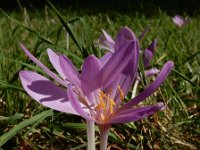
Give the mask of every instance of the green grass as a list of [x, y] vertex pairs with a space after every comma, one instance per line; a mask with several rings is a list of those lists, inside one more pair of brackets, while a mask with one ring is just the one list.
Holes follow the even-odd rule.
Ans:
[[[170, 75], [167, 80], [155, 94], [149, 98], [149, 101], [144, 103], [154, 103], [158, 101], [164, 101], [167, 105], [166, 110], [158, 113], [148, 119], [144, 119], [138, 122], [121, 125], [113, 125], [109, 138], [109, 144], [112, 148], [131, 149], [194, 149], [200, 147], [199, 137], [200, 131], [199, 109], [200, 101], [199, 97], [200, 93], [200, 32], [199, 28], [200, 24], [200, 15], [194, 18], [190, 18], [190, 22], [184, 27], [180, 28], [173, 24], [171, 17], [163, 12], [158, 13], [150, 18], [143, 15], [135, 14], [129, 14], [121, 15], [113, 12], [108, 14], [102, 13], [89, 15], [85, 13], [75, 12], [68, 10], [58, 10], [65, 20], [63, 21], [50, 6], [46, 6], [43, 10], [34, 10], [30, 11], [26, 9], [22, 11], [4, 12], [0, 12], [0, 101], [0, 145], [3, 145], [1, 149], [11, 149], [15, 148], [20, 149], [85, 149], [87, 141], [84, 120], [79, 117], [61, 113], [55, 111], [50, 115], [31, 121], [31, 118], [37, 118], [36, 115], [44, 113], [47, 108], [45, 108], [34, 101], [24, 92], [18, 78], [18, 71], [24, 69], [33, 70], [45, 75], [39, 68], [28, 59], [19, 47], [19, 42], [23, 43], [34, 55], [50, 68], [53, 69], [48, 60], [46, 52], [46, 48], [53, 48], [56, 52], [66, 54], [79, 69], [83, 60], [87, 55], [92, 54], [100, 56], [102, 52], [96, 45], [97, 40], [101, 33], [102, 28], [115, 37], [121, 26], [127, 26], [133, 30], [138, 37], [148, 24], [151, 28], [140, 43], [141, 48], [146, 48], [155, 37], [158, 41], [156, 52], [152, 65], [159, 68], [168, 60], [173, 60], [175, 64], [174, 70]], [[66, 29], [69, 27], [73, 33], [74, 39], [70, 37], [71, 32], [67, 34]], [[62, 23], [67, 22], [66, 26], [62, 28]], [[97, 144], [99, 144], [99, 137], [97, 136]]]

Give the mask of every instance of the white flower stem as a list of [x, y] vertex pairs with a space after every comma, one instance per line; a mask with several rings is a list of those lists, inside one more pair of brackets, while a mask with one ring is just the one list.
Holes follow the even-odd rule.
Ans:
[[107, 150], [108, 135], [110, 128], [110, 126], [99, 126], [100, 132], [100, 150]]
[[132, 96], [131, 97], [132, 99], [136, 96], [138, 84], [139, 84], [140, 80], [136, 80], [132, 91]]
[[87, 127], [87, 132], [88, 146], [88, 150], [95, 150], [96, 149], [95, 146], [95, 123], [93, 121], [87, 120], [86, 119]]

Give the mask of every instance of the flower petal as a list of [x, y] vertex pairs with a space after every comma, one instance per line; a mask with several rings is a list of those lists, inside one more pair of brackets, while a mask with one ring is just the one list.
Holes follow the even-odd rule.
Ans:
[[131, 86], [135, 77], [137, 73], [137, 70], [139, 58], [139, 53], [140, 55], [139, 50], [139, 44], [137, 40], [135, 41], [135, 45], [134, 49], [132, 49], [134, 54], [133, 55], [133, 56], [130, 60], [127, 66], [123, 71], [123, 75], [124, 73], [127, 77], [128, 75], [131, 80], [130, 81], [130, 85], [128, 86]]
[[[114, 41], [110, 36], [105, 30], [102, 30], [103, 34], [100, 38], [100, 42], [101, 42], [107, 47], [109, 48], [106, 48], [108, 50], [112, 52], [114, 52], [114, 46], [115, 42]], [[105, 48], [104, 46], [101, 47]]]
[[62, 71], [65, 77], [66, 78], [64, 79], [69, 81], [77, 87], [80, 88], [81, 86], [80, 79], [80, 75], [77, 71], [76, 69], [71, 62], [67, 57], [63, 55], [59, 55], [60, 61], [59, 61], [61, 68]]
[[165, 80], [172, 69], [174, 65], [175, 64], [171, 61], [168, 61], [163, 67], [158, 76], [154, 81], [154, 82], [150, 84], [147, 88], [134, 98], [125, 104], [121, 109], [122, 110], [126, 110], [131, 108], [135, 105], [136, 105], [140, 102], [144, 100], [153, 93], [156, 89], [160, 87], [160, 86]]
[[99, 98], [99, 89], [96, 89], [96, 90], [92, 92], [87, 95], [84, 96], [87, 98], [85, 98], [88, 105], [92, 107], [92, 106], [96, 106], [98, 102]]
[[128, 27], [123, 27], [125, 28], [121, 28], [119, 32], [115, 41], [114, 50], [115, 51], [117, 51], [121, 49], [126, 46], [128, 45], [126, 44], [133, 40], [135, 41], [136, 40], [136, 36], [134, 34]]
[[84, 94], [87, 95], [91, 92], [100, 87], [101, 85], [101, 76], [100, 72], [102, 67], [101, 64], [101, 62], [93, 55], [91, 55], [86, 58], [82, 67], [81, 80], [81, 88]]
[[145, 70], [145, 76], [147, 77], [158, 74], [158, 73], [161, 71], [156, 68], [152, 68], [148, 70]]
[[180, 27], [182, 27], [185, 23], [185, 19], [182, 17], [178, 15], [176, 15], [176, 16], [172, 18], [173, 22]]
[[67, 93], [62, 90], [62, 89], [52, 82], [46, 78], [38, 74], [31, 71], [20, 71], [19, 75], [20, 77], [21, 82], [26, 92], [34, 99], [43, 105], [50, 108], [54, 109], [58, 111], [74, 114], [78, 115], [78, 114], [73, 108], [68, 100]]
[[149, 66], [151, 63], [150, 62], [153, 58], [155, 52], [156, 44], [157, 43], [156, 40], [156, 38], [150, 45], [147, 49], [145, 49], [143, 56], [143, 60], [144, 66], [145, 68]]
[[[122, 91], [124, 95], [128, 95], [127, 94], [132, 85], [137, 73], [137, 70], [139, 58], [139, 45], [137, 41], [136, 42], [136, 46], [134, 50], [133, 49], [134, 54], [132, 59], [130, 61], [127, 66], [123, 71], [123, 73], [124, 77], [121, 77], [119, 86], [120, 86]], [[121, 102], [121, 99], [117, 98], [116, 102], [119, 106]], [[119, 94], [118, 97], [120, 96]], [[118, 107], [117, 104], [116, 106]]]
[[144, 118], [149, 116], [153, 114], [159, 110], [163, 110], [165, 106], [164, 105], [164, 104], [160, 102], [160, 103], [155, 104], [157, 105], [149, 106], [141, 107], [137, 108], [133, 108], [127, 111], [121, 112], [119, 113], [121, 114], [116, 114], [115, 117], [110, 120], [109, 123], [125, 123], [135, 121], [137, 121]]
[[114, 53], [110, 52], [104, 55], [104, 56], [99, 59], [102, 65], [102, 68], [104, 66], [113, 55], [113, 54]]
[[135, 42], [137, 41], [133, 41], [129, 44], [128, 48], [124, 49], [125, 50], [120, 50], [114, 53], [113, 55], [105, 65], [102, 70], [102, 74], [103, 78], [102, 79], [104, 88], [106, 88], [116, 78], [125, 68], [129, 62], [130, 60], [133, 56], [134, 50], [136, 45]]
[[71, 84], [69, 84], [67, 89], [67, 93], [69, 100], [70, 101], [72, 106], [73, 106], [77, 113], [78, 111], [79, 115], [88, 120], [92, 120], [92, 118], [86, 113], [81, 105], [81, 102], [78, 100], [77, 95], [74, 91], [74, 90]]
[[20, 44], [20, 46], [27, 56], [35, 63], [40, 67], [52, 78], [61, 84], [65, 86], [66, 84], [63, 80], [56, 76], [56, 74], [51, 71], [44, 65], [38, 60], [25, 48], [23, 44]]
[[60, 74], [62, 78], [66, 81], [66, 77], [64, 73], [63, 72], [62, 68], [60, 64], [60, 60], [59, 55], [54, 52], [54, 51], [48, 48], [47, 51], [49, 59], [51, 63], [59, 74], [59, 76]]
[[[117, 91], [118, 90], [117, 86], [121, 86], [120, 87], [124, 95], [126, 95], [128, 92], [130, 88], [131, 87], [136, 75], [137, 71], [138, 64], [139, 58], [139, 45], [137, 41], [135, 41], [136, 44], [135, 49], [133, 49], [134, 56], [133, 54], [132, 60], [131, 58], [128, 64], [121, 74], [115, 79], [111, 86], [112, 86], [111, 89], [116, 89], [113, 91]], [[115, 94], [115, 100], [116, 98], [115, 103], [116, 103], [115, 107], [118, 108], [118, 104], [119, 106], [121, 102], [122, 101], [120, 97], [120, 93], [119, 91], [117, 92], [113, 92], [117, 94]], [[116, 88], [113, 88], [114, 87]]]
[[[115, 103], [114, 109], [116, 110], [120, 107], [119, 106], [123, 100], [124, 96], [127, 94], [130, 87], [129, 85], [131, 84], [129, 84], [131, 81], [130, 76], [125, 76], [124, 74], [120, 74], [120, 75], [116, 77], [116, 78], [113, 82], [108, 88], [108, 89], [112, 89], [111, 92], [111, 98], [114, 99]], [[123, 95], [123, 99], [122, 97]]]

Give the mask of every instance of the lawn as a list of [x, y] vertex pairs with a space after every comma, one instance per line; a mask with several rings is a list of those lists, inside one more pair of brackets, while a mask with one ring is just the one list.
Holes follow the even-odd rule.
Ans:
[[[53, 49], [58, 53], [66, 54], [76, 67], [81, 71], [81, 65], [83, 61], [88, 55], [93, 54], [100, 58], [106, 51], [99, 48], [98, 43], [103, 28], [107, 32], [114, 38], [117, 34], [120, 28], [128, 26], [138, 38], [145, 28], [148, 29], [143, 38], [139, 41], [141, 49], [144, 50], [156, 38], [157, 42], [156, 51], [151, 66], [161, 69], [164, 63], [170, 60], [174, 61], [174, 69], [159, 89], [145, 101], [141, 105], [154, 104], [161, 101], [165, 103], [166, 109], [140, 121], [122, 124], [116, 124], [112, 126], [109, 136], [108, 147], [112, 149], [172, 149], [196, 149], [200, 148], [200, 140], [199, 136], [200, 132], [200, 101], [199, 97], [200, 93], [199, 89], [200, 85], [200, 16], [197, 14], [194, 15], [182, 14], [190, 19], [184, 27], [179, 27], [172, 21], [172, 17], [177, 14], [171, 14], [171, 17], [166, 11], [158, 9], [151, 15], [139, 12], [133, 13], [121, 13], [114, 11], [91, 13], [86, 10], [82, 11], [73, 11], [73, 9], [66, 9], [60, 8], [58, 12], [49, 5], [45, 5], [42, 9], [33, 9], [23, 8], [11, 11], [1, 10], [0, 15], [0, 149], [6, 150], [11, 149], [42, 149], [46, 150], [53, 149], [86, 149], [87, 145], [86, 127], [85, 120], [81, 117], [63, 113], [46, 108], [34, 101], [24, 90], [19, 80], [18, 72], [21, 70], [31, 70], [48, 77], [44, 72], [28, 58], [20, 48], [19, 44], [23, 43], [31, 52], [35, 56], [53, 71], [55, 71], [49, 62], [46, 51], [47, 47]], [[137, 93], [141, 92], [154, 78], [144, 79], [138, 88]], [[99, 146], [99, 131], [96, 127], [96, 145]], [[64, 24], [58, 16], [58, 13], [61, 14]], [[131, 90], [126, 99], [130, 99]], [[66, 28], [66, 24], [70, 29]]]

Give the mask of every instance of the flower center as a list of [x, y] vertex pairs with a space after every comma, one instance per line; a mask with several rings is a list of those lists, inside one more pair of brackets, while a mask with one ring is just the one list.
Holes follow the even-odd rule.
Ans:
[[[99, 97], [99, 102], [95, 108], [96, 112], [97, 112], [96, 115], [97, 119], [103, 122], [105, 122], [110, 119], [111, 115], [113, 115], [114, 111], [114, 108], [116, 104], [115, 103], [114, 99], [111, 97], [112, 91], [111, 91], [107, 93], [103, 91], [99, 90], [98, 99]], [[125, 99], [124, 98], [124, 94], [120, 86], [118, 86], [118, 90], [120, 95], [119, 95], [121, 100]]]

